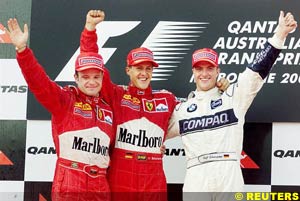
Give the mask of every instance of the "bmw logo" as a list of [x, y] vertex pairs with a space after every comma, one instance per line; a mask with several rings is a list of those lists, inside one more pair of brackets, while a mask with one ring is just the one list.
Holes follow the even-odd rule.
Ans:
[[195, 103], [191, 104], [187, 109], [187, 112], [193, 112], [197, 109], [197, 105]]

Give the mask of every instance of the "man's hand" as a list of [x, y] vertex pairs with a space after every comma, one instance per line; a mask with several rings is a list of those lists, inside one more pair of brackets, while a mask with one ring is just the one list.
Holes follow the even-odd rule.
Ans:
[[297, 25], [297, 21], [295, 21], [294, 17], [289, 11], [284, 17], [284, 12], [282, 11], [280, 11], [280, 13], [278, 21], [278, 25], [276, 33], [275, 33], [279, 39], [284, 40], [289, 33], [296, 29]]
[[163, 156], [166, 152], [166, 146], [164, 144], [160, 147], [160, 151]]
[[220, 89], [219, 90], [223, 92], [227, 90], [227, 89], [230, 85], [230, 82], [225, 78], [221, 78], [220, 80], [216, 82], [216, 86]]
[[25, 50], [27, 43], [29, 34], [28, 32], [28, 28], [27, 24], [24, 24], [24, 33], [21, 29], [18, 22], [16, 18], [12, 19], [10, 18], [7, 23], [8, 27], [9, 30], [8, 31], [5, 27], [5, 30], [9, 35], [13, 45], [15, 46], [17, 51], [21, 53], [24, 49]]
[[86, 23], [85, 28], [90, 31], [96, 30], [95, 29], [97, 24], [103, 21], [104, 21], [105, 15], [104, 11], [100, 10], [90, 10], [87, 14], [86, 19]]

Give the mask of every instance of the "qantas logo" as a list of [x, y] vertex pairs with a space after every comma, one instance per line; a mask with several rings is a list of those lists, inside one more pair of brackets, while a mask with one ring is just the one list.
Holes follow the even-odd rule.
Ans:
[[54, 147], [40, 147], [32, 146], [28, 148], [27, 151], [30, 154], [36, 155], [39, 154], [56, 154], [56, 151]]
[[0, 150], [0, 165], [13, 165], [12, 161]]
[[5, 93], [26, 93], [28, 89], [29, 88], [25, 85], [19, 85], [21, 86], [15, 85], [1, 85], [0, 88], [0, 92]]
[[47, 201], [47, 199], [45, 199], [45, 198], [40, 192], [39, 197], [39, 201]]
[[[209, 24], [208, 22], [189, 22], [167, 21], [159, 21], [155, 27], [141, 46], [148, 48], [153, 51], [154, 58], [159, 64], [159, 68], [154, 68], [152, 81], [168, 80], [168, 79], [179, 65], [187, 53], [192, 47]], [[106, 21], [99, 24], [97, 28], [98, 42], [99, 50], [104, 60], [105, 65], [119, 47], [111, 48], [105, 48], [104, 45], [110, 38], [120, 36], [128, 33], [140, 24], [142, 21]], [[80, 51], [79, 47], [67, 64], [56, 78], [55, 81], [73, 81], [74, 66], [76, 58]]]
[[243, 150], [241, 154], [242, 156], [240, 163], [241, 161], [241, 167], [247, 169], [260, 169], [260, 167], [246, 154]]
[[273, 155], [276, 157], [281, 158], [300, 158], [300, 150], [275, 150]]

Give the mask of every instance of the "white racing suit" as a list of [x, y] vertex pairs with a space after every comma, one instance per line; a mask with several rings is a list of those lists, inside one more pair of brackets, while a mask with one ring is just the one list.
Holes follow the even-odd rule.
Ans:
[[[265, 46], [265, 48], [257, 57], [253, 63], [248, 66], [244, 72], [240, 74], [237, 82], [229, 87], [225, 93], [221, 94], [216, 87], [208, 91], [195, 91], [191, 93], [187, 101], [177, 105], [173, 113], [169, 126], [169, 132], [167, 138], [171, 138], [177, 136], [181, 136], [186, 155], [187, 163], [187, 169], [183, 188], [183, 192], [240, 192], [243, 191], [244, 182], [240, 166], [240, 162], [243, 140], [243, 128], [245, 115], [254, 98], [263, 85], [263, 79], [267, 76], [280, 52], [283, 42], [273, 37]], [[208, 199], [200, 199], [201, 200], [219, 200], [215, 195], [211, 194], [207, 195]], [[199, 200], [199, 194], [194, 196], [198, 199], [191, 200]], [[184, 193], [184, 201], [187, 198]]]

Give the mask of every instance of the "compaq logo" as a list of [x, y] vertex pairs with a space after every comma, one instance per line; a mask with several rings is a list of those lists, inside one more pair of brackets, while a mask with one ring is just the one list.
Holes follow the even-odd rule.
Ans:
[[215, 115], [210, 115], [198, 117], [187, 119], [181, 120], [179, 121], [180, 129], [180, 133], [181, 135], [185, 135], [190, 133], [197, 132], [209, 129], [214, 129], [216, 128], [230, 125], [235, 124], [239, 121], [238, 120], [234, 113], [233, 109], [228, 109], [230, 110], [226, 110], [213, 114]]

